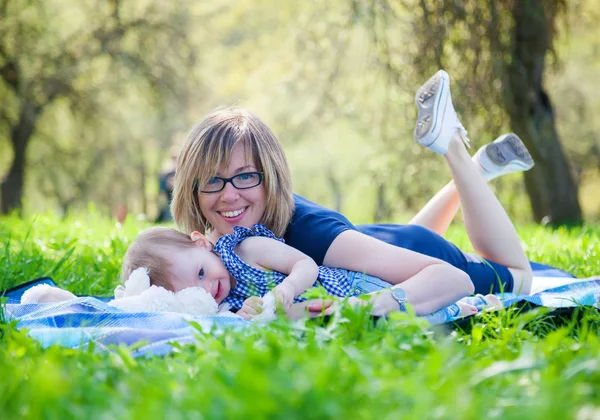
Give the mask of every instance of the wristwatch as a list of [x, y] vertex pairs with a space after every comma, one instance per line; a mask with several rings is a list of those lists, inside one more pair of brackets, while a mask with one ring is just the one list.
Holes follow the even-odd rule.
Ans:
[[407, 302], [407, 295], [405, 291], [401, 287], [395, 286], [390, 289], [391, 291], [391, 296], [396, 300], [399, 305], [399, 309], [402, 313], [406, 311], [405, 303]]

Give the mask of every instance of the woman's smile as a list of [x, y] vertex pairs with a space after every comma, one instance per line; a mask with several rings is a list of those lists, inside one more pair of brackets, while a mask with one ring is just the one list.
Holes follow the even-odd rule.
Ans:
[[247, 206], [237, 210], [222, 211], [218, 211], [219, 214], [226, 219], [231, 222], [234, 222], [240, 220], [243, 216], [246, 210], [249, 206]]

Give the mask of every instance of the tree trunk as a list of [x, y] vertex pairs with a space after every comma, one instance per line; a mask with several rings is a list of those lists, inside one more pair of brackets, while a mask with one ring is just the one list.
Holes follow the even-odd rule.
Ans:
[[330, 168], [327, 173], [327, 179], [333, 193], [334, 199], [334, 207], [333, 205], [334, 210], [338, 212], [342, 212], [342, 208], [343, 196], [342, 189], [339, 182], [334, 175]]
[[24, 177], [26, 161], [26, 150], [40, 112], [40, 108], [25, 100], [22, 105], [21, 110], [17, 124], [11, 129], [11, 142], [13, 147], [14, 155], [13, 162], [7, 175], [0, 185], [0, 198], [1, 196], [0, 211], [1, 214], [7, 214], [15, 209], [21, 214], [22, 206], [22, 199], [24, 187]]
[[543, 87], [543, 72], [546, 53], [550, 50], [552, 17], [547, 16], [548, 10], [544, 10], [544, 0], [522, 0], [514, 3], [513, 15], [515, 20], [513, 49], [508, 71], [507, 107], [514, 131], [519, 134], [531, 153], [536, 163], [535, 167], [525, 174], [525, 184], [530, 200], [535, 220], [540, 221], [545, 218], [554, 225], [565, 224], [578, 224], [582, 222], [582, 214], [578, 199], [576, 182], [560, 143], [559, 136], [556, 129], [552, 105], [549, 97]]
[[385, 197], [385, 185], [380, 182], [377, 186], [377, 206], [375, 210], [373, 215], [374, 223], [378, 223], [389, 220], [391, 216], [391, 209]]

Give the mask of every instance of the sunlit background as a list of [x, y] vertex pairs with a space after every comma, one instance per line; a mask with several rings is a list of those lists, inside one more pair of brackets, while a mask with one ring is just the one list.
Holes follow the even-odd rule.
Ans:
[[[265, 120], [282, 142], [291, 165], [295, 191], [319, 203], [341, 211], [354, 222], [407, 221], [450, 177], [442, 158], [418, 146], [411, 137], [417, 110], [413, 103], [415, 90], [441, 66], [451, 74], [454, 105], [474, 144], [473, 152], [505, 131], [516, 131], [528, 145], [540, 148], [531, 155], [551, 169], [557, 156], [545, 151], [554, 134], [524, 112], [509, 105], [516, 97], [512, 75], [515, 51], [529, 41], [529, 48], [547, 51], [543, 65], [543, 84], [571, 177], [586, 222], [600, 220], [600, 44], [600, 3], [594, 0], [548, 2], [547, 9], [535, 12], [544, 21], [548, 37], [541, 41], [516, 37], [516, 4], [529, 2], [499, 1], [494, 2], [382, 1], [334, 0], [326, 2], [301, 2], [264, 0], [158, 1], [140, 0], [18, 1], [4, 0], [0, 2], [0, 172], [3, 213], [22, 207], [22, 213], [51, 212], [60, 216], [91, 209], [110, 215], [126, 208], [129, 214], [155, 220], [166, 198], [159, 194], [159, 175], [171, 169], [172, 159], [191, 126], [216, 107], [236, 105], [248, 108]], [[502, 203], [517, 221], [532, 221], [531, 192], [524, 187], [523, 176], [518, 173], [493, 182]], [[542, 133], [542, 144], [516, 128], [525, 126]], [[526, 122], [515, 123], [519, 111]]]

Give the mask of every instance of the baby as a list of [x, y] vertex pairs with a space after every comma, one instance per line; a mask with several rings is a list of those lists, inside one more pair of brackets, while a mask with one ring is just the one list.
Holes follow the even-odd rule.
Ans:
[[[152, 284], [176, 292], [193, 287], [200, 287], [210, 294], [218, 304], [225, 304], [239, 315], [249, 320], [257, 312], [257, 301], [252, 297], [257, 296], [264, 297], [270, 290], [286, 312], [290, 309], [294, 300], [301, 301], [297, 297], [314, 284], [319, 273], [319, 269], [312, 259], [300, 252], [270, 237], [253, 236], [246, 239], [235, 240], [233, 235], [227, 235], [219, 240], [215, 248], [221, 251], [218, 255], [212, 245], [201, 233], [194, 232], [189, 236], [173, 229], [162, 227], [153, 227], [142, 232], [131, 245], [125, 255], [121, 274], [123, 284], [127, 281], [132, 273], [141, 267], [147, 269]], [[274, 271], [287, 274], [275, 281]]]

